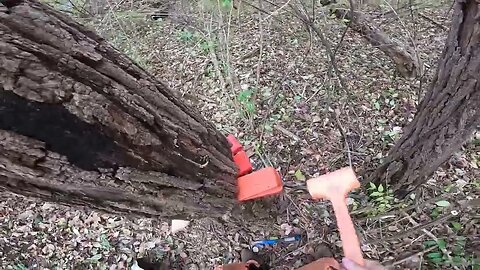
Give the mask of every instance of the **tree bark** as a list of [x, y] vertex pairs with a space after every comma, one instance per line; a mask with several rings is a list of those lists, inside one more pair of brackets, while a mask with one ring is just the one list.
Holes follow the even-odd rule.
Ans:
[[392, 39], [372, 22], [374, 21], [364, 14], [354, 9], [349, 10], [343, 9], [335, 9], [336, 18], [347, 19], [349, 26], [356, 32], [360, 34], [373, 46], [381, 51], [393, 61], [396, 66], [396, 68], [400, 75], [407, 78], [416, 76], [421, 67], [421, 62], [420, 64], [413, 49], [410, 47], [397, 41]]
[[1, 0], [4, 8], [0, 10], [0, 189], [67, 203], [85, 204], [110, 211], [139, 213], [143, 215], [164, 216], [195, 214], [221, 215], [233, 206], [236, 172], [226, 139], [195, 110], [186, 106], [167, 87], [115, 49], [99, 36], [65, 16], [34, 0]]
[[405, 130], [402, 136], [390, 152], [384, 163], [378, 169], [372, 178], [377, 182], [385, 182], [393, 186], [399, 196], [404, 196], [426, 181], [440, 165], [446, 161], [455, 152], [460, 150], [462, 146], [480, 124], [480, 29], [479, 17], [480, 13], [479, 3], [474, 0], [458, 0], [455, 4], [452, 26], [447, 39], [445, 48], [440, 60], [436, 74], [428, 91], [419, 106], [418, 111], [413, 120]]

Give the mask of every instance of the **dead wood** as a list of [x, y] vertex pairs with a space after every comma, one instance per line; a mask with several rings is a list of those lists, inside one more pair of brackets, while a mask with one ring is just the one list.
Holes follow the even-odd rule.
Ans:
[[145, 215], [166, 216], [199, 213], [206, 215], [220, 215], [231, 207], [235, 188], [235, 171], [226, 139], [195, 110], [186, 106], [170, 89], [115, 49], [99, 36], [66, 16], [34, 0], [8, 0], [1, 3], [7, 8], [0, 11], [0, 189], [62, 202], [84, 204], [115, 212], [133, 212]]

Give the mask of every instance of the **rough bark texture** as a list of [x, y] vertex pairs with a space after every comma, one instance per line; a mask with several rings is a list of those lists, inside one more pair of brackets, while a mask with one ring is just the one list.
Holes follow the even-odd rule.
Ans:
[[446, 46], [439, 62], [437, 73], [430, 87], [420, 105], [414, 119], [405, 130], [404, 134], [391, 151], [385, 162], [374, 175], [373, 179], [391, 184], [400, 196], [406, 195], [419, 185], [427, 180], [430, 175], [456, 151], [460, 150], [463, 144], [480, 124], [480, 25], [479, 20], [480, 12], [479, 3], [474, 0], [460, 0], [456, 2], [452, 26], [446, 42]]
[[221, 134], [196, 111], [186, 106], [165, 86], [107, 43], [103, 39], [67, 17], [34, 0], [2, 0], [4, 8], [0, 10], [0, 188], [23, 194], [72, 203], [86, 204], [112, 211], [131, 212], [147, 215], [179, 215], [198, 212], [211, 215], [222, 214], [232, 206], [235, 184], [235, 169], [225, 137]]
[[362, 13], [354, 10], [353, 13], [353, 17], [351, 11], [344, 9], [336, 9], [335, 13], [338, 18], [349, 19], [349, 26], [355, 31], [362, 35], [371, 45], [385, 53], [395, 64], [397, 70], [402, 77], [415, 77], [422, 66], [418, 61], [412, 48], [406, 45], [392, 39], [374, 24], [373, 20]]

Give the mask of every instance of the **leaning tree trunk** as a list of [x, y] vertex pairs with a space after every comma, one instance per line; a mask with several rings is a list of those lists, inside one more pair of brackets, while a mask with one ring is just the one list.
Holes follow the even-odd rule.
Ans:
[[[391, 38], [372, 22], [371, 18], [353, 8], [354, 9], [335, 9], [334, 15], [335, 14], [337, 18], [346, 19], [349, 21], [348, 25], [356, 32], [360, 34], [373, 46], [381, 51], [393, 61], [399, 74], [404, 77], [415, 77], [421, 68], [421, 63], [419, 62], [413, 49], [407, 45], [397, 41]], [[353, 0], [350, 4], [354, 4]]]
[[84, 204], [110, 211], [169, 216], [196, 213], [219, 215], [231, 208], [235, 189], [235, 170], [225, 138], [196, 111], [186, 106], [166, 87], [98, 36], [69, 18], [34, 0], [2, 0], [4, 7], [0, 7], [0, 189], [67, 203]]
[[373, 177], [377, 182], [385, 181], [393, 186], [399, 196], [403, 196], [415, 189], [418, 185], [426, 181], [429, 176], [456, 151], [460, 150], [463, 144], [480, 124], [480, 24], [478, 19], [480, 14], [480, 4], [475, 0], [458, 0], [455, 5], [452, 26], [446, 42], [446, 46], [439, 62], [438, 70], [428, 91], [420, 104], [416, 115], [390, 153], [383, 165], [379, 167]]

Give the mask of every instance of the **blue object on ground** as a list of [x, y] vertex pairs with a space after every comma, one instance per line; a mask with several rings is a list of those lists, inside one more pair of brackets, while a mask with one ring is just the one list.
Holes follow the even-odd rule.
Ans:
[[252, 243], [252, 246], [262, 247], [268, 245], [274, 245], [280, 243], [290, 243], [298, 241], [302, 240], [301, 239], [301, 235], [293, 235], [295, 236], [290, 236], [282, 238], [276, 238], [260, 240], [256, 241]]

